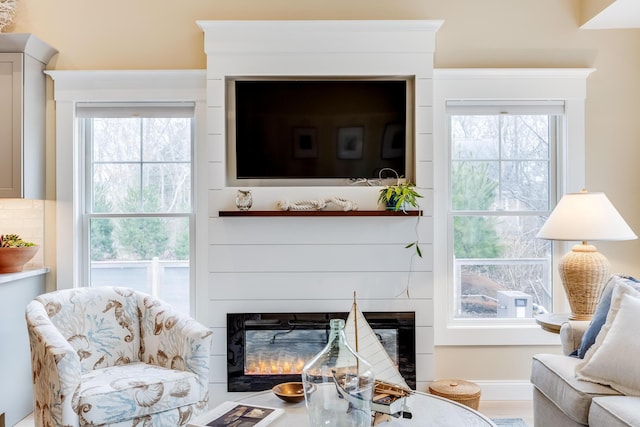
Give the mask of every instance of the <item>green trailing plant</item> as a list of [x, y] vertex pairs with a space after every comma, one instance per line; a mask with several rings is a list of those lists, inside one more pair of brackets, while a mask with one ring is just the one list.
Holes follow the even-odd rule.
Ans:
[[415, 247], [416, 253], [419, 257], [422, 257], [422, 253], [417, 240], [413, 242], [406, 245], [405, 248], [408, 248]]
[[386, 186], [380, 190], [378, 201], [386, 205], [389, 209], [397, 211], [400, 210], [405, 211], [406, 204], [414, 207], [418, 207], [417, 199], [423, 197], [415, 190], [415, 184], [408, 182]]
[[15, 234], [8, 234], [4, 235], [0, 235], [0, 247], [9, 248], [26, 247], [35, 246], [34, 243], [22, 240], [19, 235]]
[[[379, 193], [378, 202], [384, 204], [389, 210], [406, 212], [405, 208], [408, 205], [418, 208], [418, 198], [422, 198], [423, 196], [419, 194], [415, 188], [415, 184], [408, 182], [399, 182], [396, 184], [387, 186], [382, 188]], [[405, 248], [410, 248], [415, 247], [416, 252], [419, 257], [422, 257], [422, 253], [417, 240], [406, 245]]]

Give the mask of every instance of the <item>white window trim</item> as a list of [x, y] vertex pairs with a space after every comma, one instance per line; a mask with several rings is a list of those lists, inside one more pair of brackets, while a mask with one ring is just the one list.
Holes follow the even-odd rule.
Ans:
[[[204, 145], [206, 138], [206, 70], [200, 70], [70, 71], [57, 70], [44, 72], [54, 80], [56, 138], [56, 289], [82, 287], [83, 270], [82, 203], [82, 171], [84, 160], [81, 156], [80, 141], [76, 125], [76, 103], [84, 102], [195, 102], [195, 142], [193, 164], [195, 188], [193, 192], [194, 197], [195, 229], [207, 231], [207, 180], [201, 176], [207, 169], [207, 158]], [[191, 314], [199, 318], [205, 317], [207, 295], [202, 295], [207, 289], [207, 269], [197, 269], [196, 265], [207, 265], [207, 232], [199, 231], [192, 240], [192, 260], [190, 298]]]
[[[449, 309], [452, 304], [452, 274], [448, 270], [447, 210], [448, 168], [448, 153], [447, 118], [445, 109], [447, 100], [564, 100], [566, 120], [563, 131], [564, 149], [558, 150], [558, 164], [563, 164], [562, 175], [558, 177], [558, 197], [567, 192], [581, 191], [585, 183], [585, 113], [586, 79], [595, 69], [434, 69], [434, 206], [434, 247], [444, 248], [434, 254], [435, 345], [558, 345], [558, 336], [542, 330], [533, 320], [522, 322], [479, 322], [475, 324], [453, 320]], [[557, 243], [554, 252], [554, 312], [566, 312], [568, 308], [556, 267], [559, 255], [567, 251], [567, 243]]]

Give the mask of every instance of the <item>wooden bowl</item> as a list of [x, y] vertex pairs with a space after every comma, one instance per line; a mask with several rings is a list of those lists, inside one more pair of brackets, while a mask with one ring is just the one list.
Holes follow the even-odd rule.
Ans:
[[[302, 382], [287, 382], [276, 385], [272, 389], [273, 393], [281, 399], [286, 402], [292, 403], [296, 403], [304, 400], [304, 391]], [[316, 387], [312, 385], [313, 389]]]

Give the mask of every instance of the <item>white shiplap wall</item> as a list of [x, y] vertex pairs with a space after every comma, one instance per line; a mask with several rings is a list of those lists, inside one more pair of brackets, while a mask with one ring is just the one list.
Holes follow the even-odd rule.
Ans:
[[[231, 397], [226, 395], [226, 312], [349, 311], [354, 290], [362, 311], [416, 311], [417, 389], [424, 390], [433, 377], [433, 262], [432, 83], [435, 34], [442, 23], [438, 21], [199, 21], [204, 34], [207, 59], [207, 134], [206, 140], [208, 191], [208, 322], [215, 336], [211, 370], [211, 404]], [[236, 188], [226, 186], [225, 78], [231, 76], [407, 76], [414, 79], [415, 181], [424, 198], [421, 202], [424, 217], [296, 217], [220, 218], [219, 210], [233, 210]], [[276, 209], [276, 202], [281, 199], [296, 200], [338, 196], [356, 201], [361, 209], [375, 209], [379, 187], [253, 187], [254, 209]], [[417, 232], [424, 257], [413, 256], [413, 249], [404, 249], [405, 244], [416, 239]]]

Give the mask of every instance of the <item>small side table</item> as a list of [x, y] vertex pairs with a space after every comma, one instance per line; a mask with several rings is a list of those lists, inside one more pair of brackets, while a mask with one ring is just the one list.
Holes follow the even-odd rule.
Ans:
[[559, 334], [562, 324], [568, 321], [570, 313], [546, 313], [535, 316], [536, 322], [541, 326], [543, 330], [553, 333]]

